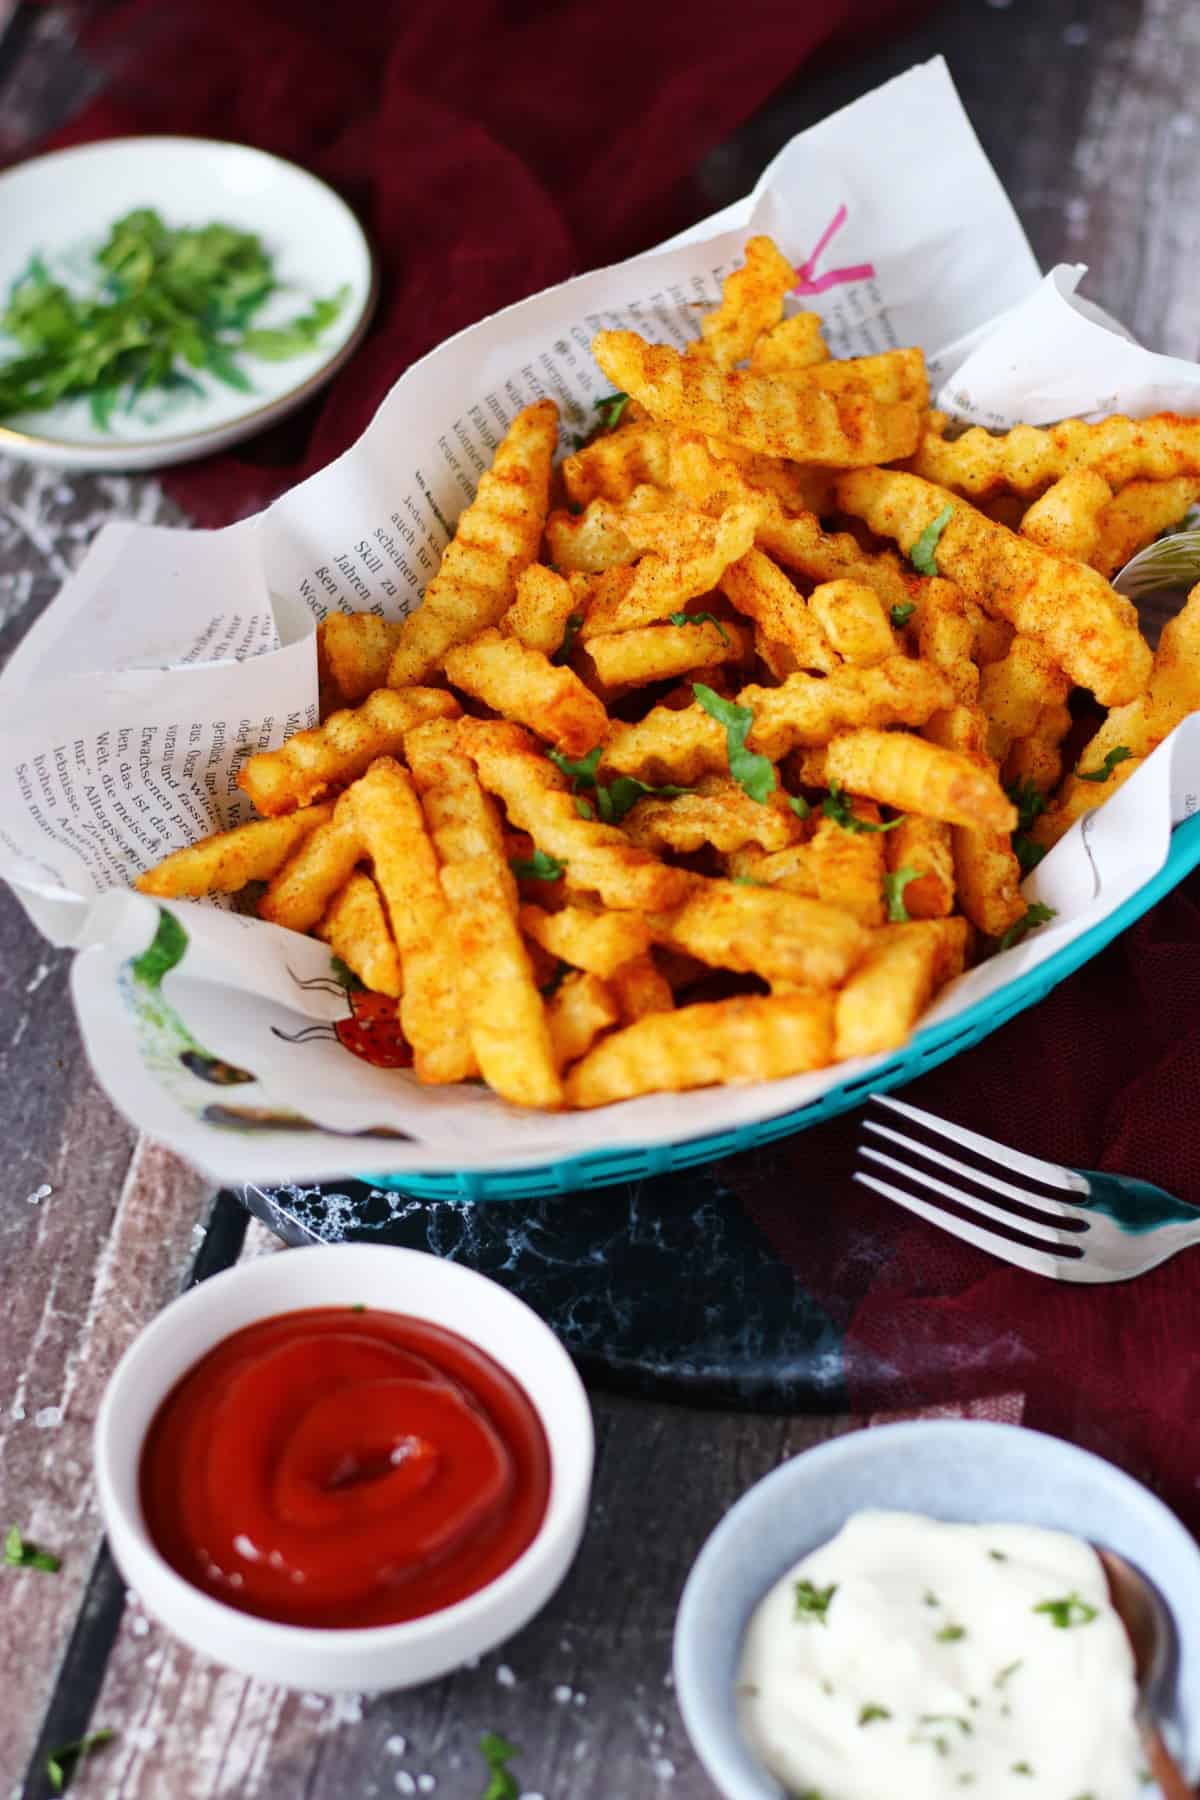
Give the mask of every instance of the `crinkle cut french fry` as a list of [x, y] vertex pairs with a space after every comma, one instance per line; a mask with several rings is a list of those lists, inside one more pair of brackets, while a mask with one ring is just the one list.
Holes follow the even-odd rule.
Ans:
[[1115, 491], [1137, 478], [1167, 479], [1183, 475], [1200, 475], [1200, 419], [1165, 413], [1137, 420], [1117, 415], [1094, 424], [1073, 418], [1043, 429], [1022, 423], [999, 437], [977, 426], [952, 441], [926, 426], [912, 465], [915, 472], [927, 480], [970, 496], [985, 496], [1007, 489], [1026, 495], [1036, 494], [1076, 467], [1090, 469], [1104, 478]]
[[840, 984], [865, 952], [870, 936], [851, 916], [833, 907], [778, 889], [764, 888], [693, 876], [687, 899], [672, 911], [652, 914], [647, 921], [656, 941], [699, 958], [713, 966], [822, 988]]
[[801, 312], [783, 320], [760, 336], [752, 347], [750, 358], [751, 368], [760, 374], [785, 377], [789, 374], [808, 370], [829, 360], [829, 352], [823, 337], [820, 315], [809, 312]]
[[477, 1071], [458, 989], [458, 954], [452, 937], [449, 911], [439, 878], [437, 858], [410, 774], [392, 757], [379, 758], [338, 806], [350, 801], [385, 904], [403, 968], [404, 988], [399, 1007], [400, 1023], [413, 1051], [415, 1071], [422, 1082], [446, 1084], [466, 1080]]
[[447, 650], [497, 622], [513, 601], [519, 572], [535, 560], [548, 510], [552, 457], [557, 444], [558, 408], [546, 398], [518, 414], [497, 449], [491, 468], [481, 476], [475, 498], [460, 516], [454, 536], [445, 549], [438, 572], [428, 586], [421, 605], [405, 619], [389, 670], [388, 681], [395, 688], [418, 682], [440, 666]]
[[765, 496], [773, 496], [787, 513], [807, 512], [822, 515], [833, 510], [837, 470], [769, 457], [717, 439], [711, 439], [710, 450], [719, 460], [734, 462], [752, 488]]
[[765, 515], [757, 530], [757, 543], [779, 561], [816, 583], [849, 578], [872, 587], [886, 606], [905, 605], [917, 598], [921, 585], [919, 578], [903, 568], [893, 552], [866, 553], [851, 532], [825, 532], [816, 518], [805, 513], [787, 517], [779, 510]]
[[746, 243], [744, 265], [731, 273], [724, 281], [722, 299], [717, 308], [701, 318], [702, 348], [720, 370], [728, 370], [749, 356], [759, 336], [781, 322], [785, 297], [797, 282], [796, 272], [769, 237], [761, 234]]
[[602, 331], [592, 341], [594, 359], [619, 388], [633, 395], [654, 416], [770, 455], [847, 468], [909, 456], [916, 448], [919, 432], [918, 411], [913, 405], [877, 403], [864, 385], [830, 394], [817, 387], [740, 370], [723, 372], [705, 359], [682, 356], [667, 345], [651, 345], [632, 332]]
[[553, 663], [542, 652], [530, 649], [518, 639], [491, 628], [448, 652], [444, 662], [447, 676], [454, 685], [481, 700], [493, 710], [529, 727], [570, 757], [581, 757], [604, 737], [609, 721], [603, 705], [571, 669]]
[[[744, 662], [748, 646], [739, 628], [726, 619], [719, 626], [709, 620], [686, 625], [654, 624], [588, 638], [587, 647], [600, 680], [610, 688], [646, 685], [726, 662]], [[534, 723], [511, 706], [500, 709], [524, 722]], [[599, 733], [589, 743], [599, 740]]]
[[[1013, 806], [1005, 823], [984, 824], [974, 828], [955, 823], [951, 836], [959, 907], [970, 922], [988, 937], [1000, 937], [1024, 915], [1025, 903], [1020, 891], [1022, 873], [1009, 836], [1018, 819]], [[982, 781], [996, 781], [996, 765], [986, 752], [987, 721], [980, 708], [958, 705], [935, 716], [924, 729], [937, 748], [973, 765]]]
[[767, 804], [756, 803], [728, 775], [703, 776], [692, 792], [669, 798], [649, 796], [637, 802], [623, 823], [631, 841], [649, 849], [685, 854], [695, 852], [706, 844], [727, 853], [752, 843], [768, 851], [780, 850], [800, 839], [805, 829], [778, 789]]
[[910, 813], [902, 819], [885, 837], [885, 854], [889, 873], [915, 873], [915, 877], [904, 884], [901, 895], [902, 904], [911, 919], [945, 918], [952, 913], [955, 896], [954, 864], [951, 827], [942, 821]]
[[612, 582], [606, 593], [596, 592], [581, 629], [580, 638], [584, 643], [599, 635], [627, 631], [661, 620], [717, 586], [727, 566], [744, 555], [752, 546], [758, 513], [751, 506], [736, 504], [726, 509], [716, 521], [702, 521], [706, 531], [690, 540], [681, 539], [677, 552], [650, 553], [641, 558], [624, 593]]
[[592, 500], [600, 498], [616, 503], [624, 502], [636, 487], [645, 483], [666, 488], [669, 478], [669, 451], [666, 435], [661, 427], [650, 420], [619, 425], [616, 431], [604, 433], [582, 449], [564, 460], [562, 470], [567, 496], [573, 505], [586, 507]]
[[1092, 566], [1109, 579], [1115, 576], [1134, 555], [1147, 546], [1164, 531], [1180, 522], [1190, 507], [1200, 500], [1200, 479], [1189, 475], [1165, 480], [1141, 480], [1127, 483], [1102, 510], [1098, 519], [1098, 541], [1089, 558]]
[[1150, 671], [1150, 652], [1138, 628], [1136, 610], [1091, 568], [1053, 555], [989, 520], [961, 499], [913, 475], [893, 470], [856, 470], [838, 480], [838, 502], [880, 534], [896, 539], [907, 553], [948, 507], [950, 516], [941, 529], [934, 554], [938, 570], [991, 611], [1000, 613], [1020, 631], [1041, 639], [1061, 667], [1078, 683], [1091, 689], [1104, 704], [1115, 705], [1134, 697], [1143, 687]]
[[369, 990], [395, 998], [400, 996], [403, 984], [401, 963], [377, 886], [371, 877], [357, 870], [333, 899], [314, 932]]
[[1002, 779], [1006, 788], [1030, 786], [1045, 797], [1059, 784], [1062, 773], [1061, 745], [1071, 728], [1072, 718], [1067, 704], [1046, 706], [1039, 714], [1032, 733], [1013, 741], [1003, 765]]
[[621, 1015], [617, 1000], [609, 984], [593, 973], [577, 970], [565, 976], [547, 1003], [547, 1017], [552, 1047], [558, 1068], [563, 1070], [588, 1052], [601, 1032], [618, 1022]]
[[731, 853], [725, 859], [726, 869], [731, 878], [742, 883], [772, 887], [813, 899], [819, 898], [816, 876], [808, 854], [808, 844], [801, 843], [780, 851], [768, 853], [749, 846]]
[[318, 665], [329, 688], [343, 706], [355, 706], [377, 688], [385, 687], [391, 658], [400, 634], [401, 626], [370, 613], [331, 612], [317, 627]]
[[[839, 733], [867, 725], [920, 724], [952, 701], [952, 691], [944, 675], [931, 665], [894, 655], [871, 669], [843, 666], [825, 678], [798, 673], [775, 689], [752, 685], [740, 690], [737, 702], [755, 714], [747, 741], [750, 748], [776, 760], [795, 747], [823, 744]], [[612, 760], [611, 741], [605, 759]]]
[[980, 676], [978, 703], [988, 722], [986, 749], [992, 759], [1002, 763], [1015, 739], [1031, 735], [1045, 706], [1065, 704], [1070, 691], [1071, 682], [1039, 639], [1017, 634], [1006, 657], [985, 667]]
[[563, 645], [571, 617], [582, 610], [570, 584], [564, 577], [542, 564], [534, 563], [522, 571], [517, 581], [516, 598], [501, 620], [500, 630], [514, 636], [530, 649], [539, 651], [550, 658], [556, 655]]
[[164, 898], [199, 898], [209, 893], [235, 893], [251, 881], [265, 881], [274, 876], [309, 834], [332, 817], [332, 802], [306, 808], [279, 818], [254, 820], [244, 825], [214, 834], [172, 853], [138, 877], [135, 884], [142, 893]]
[[297, 850], [271, 880], [258, 905], [259, 916], [271, 922], [298, 931], [307, 931], [318, 922], [334, 895], [342, 888], [365, 853], [363, 838], [350, 796], [341, 796], [329, 819], [305, 835]]
[[866, 958], [835, 998], [835, 1059], [876, 1054], [903, 1045], [940, 987], [962, 971], [968, 934], [967, 921], [959, 917], [888, 926], [878, 933]]
[[651, 1014], [669, 1012], [674, 1009], [674, 993], [669, 983], [659, 971], [650, 952], [621, 965], [611, 977], [611, 986], [618, 1003], [622, 1022], [628, 1024]]
[[[879, 832], [854, 832], [829, 819], [822, 818], [805, 848], [808, 866], [815, 881], [819, 901], [842, 909], [865, 927], [874, 928], [884, 924], [883, 879], [885, 868], [885, 844], [887, 835]], [[871, 802], [858, 798], [850, 802], [852, 813], [869, 824], [880, 824], [879, 808]]]
[[561, 1087], [545, 1009], [519, 925], [517, 887], [508, 860], [498, 808], [481, 786], [472, 763], [457, 747], [455, 725], [440, 721], [409, 733], [405, 747], [428, 829], [436, 847], [456, 956], [458, 988], [472, 1047], [485, 1081], [502, 1097], [517, 1105], [555, 1108], [561, 1104]]
[[569, 575], [576, 573], [597, 574], [626, 565], [638, 554], [625, 531], [622, 515], [605, 500], [592, 501], [578, 517], [566, 511], [551, 511], [546, 523], [545, 539], [548, 555], [555, 568]]
[[905, 733], [866, 728], [840, 734], [823, 749], [804, 759], [803, 776], [808, 783], [837, 786], [903, 812], [973, 827], [1010, 831], [1017, 825], [1016, 809], [1008, 799], [985, 756], [981, 764], [966, 752]]
[[800, 993], [766, 997], [754, 996], [690, 1005], [673, 1012], [650, 1015], [605, 1038], [574, 1067], [567, 1079], [568, 1104], [591, 1108], [654, 1091], [679, 1091], [724, 1083], [744, 1083], [806, 1072], [826, 1066], [832, 1055], [832, 1002], [828, 995]]
[[375, 757], [399, 753], [406, 732], [427, 719], [456, 717], [461, 710], [452, 695], [440, 689], [414, 687], [399, 691], [379, 688], [359, 707], [332, 713], [321, 726], [295, 734], [276, 750], [259, 752], [249, 757], [238, 774], [238, 783], [262, 815], [271, 816], [289, 812], [321, 798], [332, 789], [347, 786], [365, 771]]
[[655, 707], [639, 722], [613, 724], [603, 749], [600, 767], [602, 776], [608, 777], [615, 773], [632, 775], [652, 785], [694, 785], [703, 775], [728, 773], [727, 736], [723, 727], [696, 703], [677, 709], [664, 704]]
[[933, 663], [946, 674], [954, 690], [956, 701], [970, 704], [977, 696], [980, 676], [974, 657], [983, 616], [975, 602], [968, 600], [956, 585], [941, 578], [931, 578], [922, 585], [916, 604], [915, 622], [917, 647], [922, 658]]
[[897, 654], [900, 647], [884, 607], [874, 589], [865, 583], [846, 578], [817, 585], [810, 596], [809, 607], [829, 643], [841, 659], [856, 667], [872, 667]]
[[1023, 513], [1020, 533], [1054, 554], [1087, 562], [1095, 550], [1100, 534], [1099, 520], [1102, 510], [1113, 498], [1112, 489], [1100, 475], [1086, 468], [1072, 469], [1055, 483]]
[[753, 619], [770, 641], [786, 647], [794, 659], [792, 672], [800, 668], [829, 674], [839, 665], [839, 658], [807, 602], [788, 577], [763, 551], [753, 547], [747, 554], [725, 568], [719, 580], [720, 589], [738, 610]]
[[460, 724], [458, 744], [473, 759], [484, 787], [501, 798], [510, 820], [531, 835], [538, 848], [564, 863], [569, 888], [595, 891], [614, 910], [638, 910], [672, 905], [686, 890], [687, 876], [630, 843], [619, 828], [580, 817], [567, 779], [538, 751], [533, 739], [520, 727], [501, 721], [466, 720]]
[[828, 391], [839, 391], [861, 384], [882, 404], [910, 403], [924, 410], [928, 403], [929, 387], [924, 355], [918, 347], [893, 349], [879, 354], [841, 360], [828, 360], [805, 369], [800, 379], [808, 381]]
[[552, 956], [577, 968], [603, 978], [611, 977], [622, 965], [645, 953], [650, 948], [650, 933], [642, 918], [634, 912], [593, 911], [583, 907], [568, 904], [555, 913], [534, 904], [521, 907], [519, 920], [522, 931]]

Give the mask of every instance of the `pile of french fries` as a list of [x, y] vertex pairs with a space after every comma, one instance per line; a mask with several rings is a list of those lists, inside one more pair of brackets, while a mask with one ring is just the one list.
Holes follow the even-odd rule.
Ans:
[[[325, 941], [367, 988], [393, 999], [421, 1082], [454, 1083], [478, 1076], [517, 1106], [590, 1108], [649, 1092], [782, 1077], [901, 1046], [940, 988], [972, 958], [1007, 946], [1045, 914], [1022, 899], [1021, 878], [1083, 812], [1104, 800], [1200, 700], [1200, 586], [1151, 651], [1109, 577], [1200, 497], [1200, 421], [1172, 415], [954, 435], [932, 410], [919, 349], [831, 361], [814, 313], [784, 314], [797, 275], [769, 238], [756, 237], [686, 355], [625, 332], [599, 332], [594, 357], [617, 391], [599, 403], [594, 433], [557, 467], [558, 408], [544, 399], [515, 419], [417, 610], [400, 623], [336, 612], [319, 629], [323, 723], [247, 760], [238, 778], [262, 818], [170, 855], [137, 883], [149, 895], [191, 898], [262, 882], [261, 917]], [[1109, 711], [1063, 775], [1077, 689]]]

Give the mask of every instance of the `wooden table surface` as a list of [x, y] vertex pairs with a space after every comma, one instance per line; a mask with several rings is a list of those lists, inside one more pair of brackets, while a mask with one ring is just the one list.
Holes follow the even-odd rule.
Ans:
[[[7, 891], [0, 894], [0, 1118], [6, 1150], [0, 1229], [4, 1274], [0, 1353], [8, 1388], [0, 1397], [0, 1519], [64, 1554], [58, 1576], [8, 1570], [0, 1626], [0, 1792], [41, 1800], [47, 1749], [103, 1725], [118, 1736], [80, 1770], [72, 1790], [82, 1798], [269, 1796], [269, 1800], [435, 1793], [443, 1800], [477, 1800], [485, 1784], [475, 1745], [489, 1727], [515, 1741], [525, 1800], [697, 1800], [712, 1793], [683, 1736], [668, 1674], [673, 1613], [687, 1568], [709, 1529], [746, 1486], [788, 1454], [855, 1422], [701, 1412], [594, 1392], [599, 1454], [594, 1504], [582, 1555], [545, 1613], [496, 1655], [420, 1692], [331, 1700], [246, 1681], [187, 1653], [146, 1617], [124, 1590], [103, 1549], [90, 1476], [89, 1438], [99, 1396], [116, 1359], [141, 1326], [187, 1281], [237, 1258], [271, 1251], [265, 1232], [213, 1203], [204, 1183], [121, 1121], [96, 1088], [81, 1051], [68, 1000], [68, 957], [46, 947]], [[1200, 121], [1200, 7], [1183, 0], [954, 0], [909, 37], [793, 84], [699, 171], [713, 207], [739, 195], [789, 135], [912, 62], [944, 49], [986, 149], [999, 169], [1042, 261], [1088, 260], [1088, 290], [1155, 348], [1194, 358], [1200, 348]], [[60, 476], [0, 460], [0, 656], [10, 653], [107, 518], [181, 521], [152, 479]], [[70, 112], [96, 80], [74, 39], [79, 7], [0, 3], [0, 156], [11, 157]]]

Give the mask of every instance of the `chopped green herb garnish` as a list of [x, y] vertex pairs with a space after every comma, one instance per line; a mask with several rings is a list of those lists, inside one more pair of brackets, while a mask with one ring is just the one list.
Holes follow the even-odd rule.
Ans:
[[930, 1590], [927, 1589], [923, 1597], [924, 1603], [927, 1607], [936, 1607], [940, 1605], [940, 1599]]
[[1023, 1666], [1023, 1659], [1018, 1659], [999, 1671], [993, 1681], [993, 1687], [1002, 1688], [1013, 1674]]
[[519, 1782], [507, 1765], [519, 1752], [517, 1748], [497, 1734], [487, 1730], [479, 1739], [479, 1748], [488, 1770], [489, 1781], [481, 1800], [519, 1800], [521, 1790]]
[[1034, 1768], [1026, 1761], [1023, 1760], [1011, 1765], [1011, 1773], [1032, 1777], [1034, 1774]]
[[1021, 941], [1031, 931], [1043, 925], [1056, 916], [1056, 910], [1040, 902], [1033, 902], [1027, 909], [1023, 917], [1012, 925], [999, 940], [997, 947], [998, 952], [1005, 951]]
[[867, 1703], [861, 1708], [858, 1719], [858, 1723], [860, 1727], [866, 1726], [876, 1720], [889, 1720], [892, 1716], [890, 1710], [882, 1706], [872, 1703]]
[[[674, 798], [692, 792], [690, 788], [675, 785], [653, 786], [631, 776], [617, 776], [609, 784], [598, 784], [596, 774], [603, 747], [598, 746], [583, 758], [574, 761], [553, 750], [547, 752], [550, 759], [577, 786], [592, 788], [595, 794], [595, 812], [604, 823], [618, 824], [638, 800], [644, 797]], [[591, 803], [582, 800], [576, 795], [576, 810], [581, 818], [594, 817]]]
[[601, 421], [600, 428], [607, 430], [615, 429], [624, 411], [630, 402], [630, 396], [624, 392], [618, 391], [608, 395], [600, 397], [594, 404]]
[[56, 1794], [64, 1792], [79, 1761], [114, 1738], [115, 1732], [108, 1728], [102, 1728], [74, 1742], [63, 1746], [51, 1752], [47, 1758], [46, 1768], [51, 1787]]
[[827, 1613], [838, 1584], [832, 1584], [825, 1588], [817, 1588], [808, 1578], [794, 1582], [795, 1604], [795, 1618], [804, 1620], [817, 1619], [827, 1624]]
[[1090, 1623], [1098, 1616], [1098, 1609], [1080, 1598], [1075, 1592], [1062, 1598], [1049, 1600], [1036, 1605], [1031, 1609], [1034, 1613], [1047, 1615], [1056, 1629], [1065, 1629]]
[[932, 1724], [950, 1724], [957, 1725], [964, 1735], [972, 1735], [973, 1727], [970, 1721], [958, 1715], [921, 1715], [918, 1722], [923, 1725]]
[[586, 786], [594, 786], [596, 782], [596, 772], [602, 753], [603, 746], [598, 745], [582, 759], [573, 760], [554, 750], [547, 751], [548, 757], [565, 776]]
[[564, 636], [558, 650], [551, 660], [558, 665], [567, 663], [573, 651], [575, 643], [584, 620], [583, 613], [572, 613], [567, 617]]
[[754, 722], [753, 710], [724, 699], [703, 683], [694, 683], [693, 690], [696, 699], [704, 710], [725, 727], [730, 775], [750, 798], [760, 804], [765, 804], [776, 789], [777, 781], [775, 768], [766, 757], [746, 749], [746, 741]]
[[790, 809], [802, 820], [806, 819], [810, 816], [812, 809], [810, 804], [804, 797], [785, 794], [784, 797]]
[[684, 610], [668, 615], [670, 623], [678, 627], [699, 625], [707, 622], [714, 625], [727, 646], [731, 641], [724, 622], [710, 612], [689, 613]]
[[46, 1572], [57, 1572], [61, 1567], [61, 1559], [49, 1552], [41, 1550], [24, 1540], [18, 1527], [11, 1526], [4, 1539], [3, 1559], [6, 1565], [14, 1567], [31, 1568]]
[[947, 505], [920, 534], [913, 545], [910, 555], [910, 561], [921, 574], [931, 577], [937, 576], [938, 571], [935, 559], [935, 552], [943, 531], [953, 517], [953, 505]]
[[1047, 852], [1046, 847], [1038, 843], [1024, 832], [1014, 832], [1011, 839], [1012, 849], [1016, 857], [1023, 877], [1027, 875], [1040, 864]]
[[904, 899], [905, 890], [912, 881], [919, 879], [924, 871], [906, 866], [897, 871], [886, 873], [883, 878], [883, 885], [887, 911], [888, 922], [901, 923], [908, 922], [910, 918]]
[[366, 1303], [355, 1303], [351, 1305], [350, 1310], [355, 1313], [365, 1313], [367, 1309]]
[[580, 818], [587, 820], [593, 820], [595, 816], [594, 809], [590, 802], [580, 795], [574, 795], [574, 801], [575, 811]]
[[886, 832], [898, 826], [904, 815], [886, 823], [876, 823], [859, 818], [853, 811], [839, 784], [832, 781], [829, 793], [822, 803], [823, 815], [851, 833], [857, 834]]
[[1005, 793], [1018, 810], [1018, 831], [1029, 832], [1038, 817], [1046, 810], [1047, 802], [1045, 797], [1033, 784], [1030, 780], [1026, 779], [1018, 784], [1009, 784], [1005, 789]]
[[1125, 746], [1117, 746], [1107, 752], [1099, 768], [1086, 772], [1079, 768], [1074, 771], [1078, 780], [1103, 784], [1109, 780], [1116, 766], [1133, 758], [1133, 751]]
[[1007, 1562], [1009, 1559], [1007, 1554], [991, 1547], [988, 1551], [989, 1558], [997, 1562]]
[[52, 279], [41, 257], [35, 257], [10, 290], [0, 329], [16, 342], [21, 353], [0, 365], [0, 416], [45, 409], [69, 398], [88, 397], [93, 423], [106, 430], [119, 401], [128, 410], [145, 390], [205, 392], [190, 370], [204, 370], [238, 391], [251, 391], [252, 383], [236, 357], [244, 353], [276, 361], [308, 353], [342, 311], [351, 290], [312, 302], [308, 311], [275, 328], [250, 328], [251, 318], [278, 286], [270, 256], [257, 236], [222, 223], [170, 229], [155, 210], [135, 209], [117, 221], [96, 257], [98, 282], [92, 293], [80, 296]]
[[906, 624], [916, 610], [915, 602], [893, 604], [890, 609], [890, 618], [892, 626], [899, 629]]
[[534, 878], [544, 880], [558, 880], [564, 874], [567, 864], [541, 849], [535, 849], [532, 859], [510, 858], [510, 869], [519, 878]]
[[358, 975], [337, 955], [332, 955], [330, 962], [330, 977], [349, 992], [365, 991], [364, 984]]
[[735, 874], [732, 878], [734, 884], [758, 887], [763, 887], [769, 885], [749, 875], [743, 874]]
[[940, 1642], [958, 1642], [966, 1636], [966, 1631], [964, 1627], [958, 1624], [950, 1623], [943, 1627], [936, 1635], [936, 1640]]

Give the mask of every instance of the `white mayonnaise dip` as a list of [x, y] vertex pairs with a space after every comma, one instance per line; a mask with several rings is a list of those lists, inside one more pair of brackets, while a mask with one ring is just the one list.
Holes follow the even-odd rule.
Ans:
[[1136, 1692], [1132, 1654], [1095, 1551], [1070, 1535], [1024, 1526], [944, 1524], [913, 1514], [871, 1511], [853, 1516], [837, 1537], [798, 1563], [760, 1602], [747, 1629], [738, 1678], [739, 1718], [748, 1745], [791, 1794], [811, 1800], [1127, 1800], [1140, 1793], [1144, 1763], [1134, 1719]]

